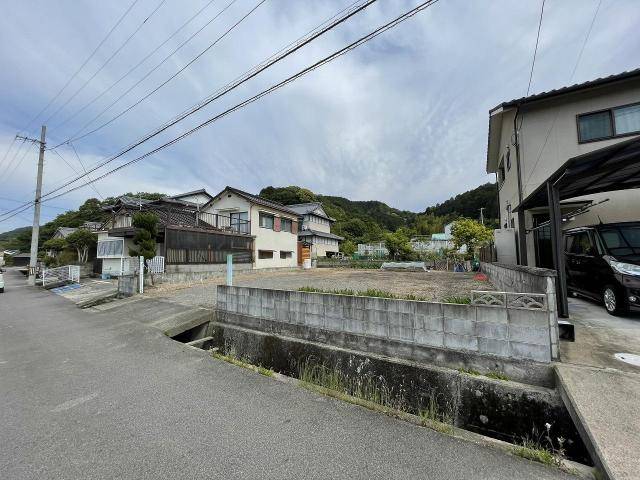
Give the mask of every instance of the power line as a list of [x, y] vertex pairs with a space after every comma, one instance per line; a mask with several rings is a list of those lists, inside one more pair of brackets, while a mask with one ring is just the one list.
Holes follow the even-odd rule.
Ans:
[[[281, 49], [279, 53], [271, 57], [264, 62], [229, 84], [197, 104], [193, 107], [183, 112], [158, 128], [135, 142], [126, 147], [118, 153], [107, 159], [89, 170], [90, 173], [113, 161], [191, 115], [200, 110], [210, 103], [254, 77], [271, 66], [287, 57], [325, 33], [329, 31], [366, 8], [373, 4], [377, 0], [367, 0], [366, 2], [349, 10], [343, 15], [332, 21], [327, 25], [320, 29], [314, 29], [311, 35], [307, 34], [288, 48]], [[83, 177], [78, 177], [47, 193], [49, 194], [54, 193], [80, 180]]]
[[543, 16], [544, 12], [545, 0], [542, 0], [540, 15], [538, 25], [536, 40], [533, 57], [530, 74], [528, 84], [527, 91], [525, 96], [528, 96], [530, 91], [531, 86], [537, 53], [538, 49], [541, 28]]
[[149, 14], [125, 40], [99, 68], [77, 89], [73, 95], [72, 95], [52, 113], [47, 117], [43, 123], [47, 124], [78, 95], [110, 62], [129, 42], [141, 29], [146, 23], [164, 4], [167, 0], [160, 0], [160, 1], [153, 11]]
[[[576, 72], [592, 30], [602, 2], [602, 0], [599, 0], [595, 11], [585, 37], [575, 63], [568, 82], [570, 85]], [[524, 183], [526, 185], [535, 171], [542, 157], [544, 150], [545, 149], [552, 131], [558, 118], [560, 112], [558, 111], [555, 115], [551, 124], [546, 134], [545, 139], [541, 148], [539, 151], [537, 158], [528, 176]]]
[[14, 145], [17, 139], [17, 136], [14, 136], [9, 146], [5, 152], [5, 153], [0, 161], [0, 166], [5, 161]]
[[210, 23], [217, 18], [232, 5], [238, 0], [233, 0], [214, 17], [198, 31], [184, 42], [143, 77], [104, 109], [83, 126], [68, 139], [51, 148], [56, 148], [70, 141], [77, 141], [90, 135], [100, 130], [113, 122], [154, 94], [159, 90], [170, 82], [230, 33], [267, 0], [262, 0], [247, 13], [202, 51], [192, 59], [184, 66], [141, 98], [108, 121], [88, 132], [81, 134], [84, 130], [142, 82], [152, 73]]
[[[377, 0], [370, 0], [364, 5], [355, 7], [353, 6], [362, 0], [354, 0], [353, 2], [319, 24], [294, 41], [286, 45], [256, 66], [238, 77], [205, 99], [171, 120], [174, 120], [184, 115], [199, 106], [204, 106], [210, 102], [218, 98], [227, 92], [243, 83], [259, 73], [266, 68], [288, 56], [313, 39], [307, 38], [312, 34], [330, 23], [344, 13], [343, 17], [331, 24], [331, 28], [344, 21], [376, 1]], [[68, 142], [71, 146], [70, 139], [51, 148], [53, 149], [58, 148]], [[92, 171], [102, 166], [99, 161], [91, 167]], [[293, 47], [295, 48], [273, 61], [272, 60], [282, 53]], [[330, 29], [325, 29], [313, 37], [316, 38]], [[60, 186], [60, 189], [78, 180], [78, 178], [66, 184]], [[63, 182], [74, 177], [71, 176], [61, 181]], [[170, 126], [168, 121], [162, 126]]]
[[[352, 43], [282, 81], [234, 106], [202, 123], [190, 130], [168, 142], [158, 147], [103, 174], [89, 182], [71, 188], [54, 196], [50, 196], [56, 191], [60, 191], [62, 187], [43, 195], [43, 202], [49, 201], [67, 194], [100, 180], [128, 166], [156, 153], [165, 148], [178, 142], [202, 128], [249, 104], [290, 83], [325, 64], [330, 62], [374, 38], [432, 5], [438, 2], [438, 0], [428, 0], [381, 26]], [[5, 220], [10, 217], [0, 219], [0, 222]]]
[[[24, 200], [20, 200], [11, 198], [3, 197], [0, 196], [0, 200], [12, 202], [17, 203], [25, 204]], [[69, 210], [68, 208], [64, 207], [51, 205], [47, 205], [46, 208], [56, 209], [63, 210]], [[30, 203], [28, 202], [26, 202], [26, 203]]]
[[[22, 163], [27, 155], [31, 151], [28, 145], [24, 152], [17, 162], [14, 163], [13, 167], [12, 169], [10, 164], [7, 169], [0, 175], [0, 179], [4, 181], [5, 180], [11, 177]], [[19, 157], [15, 156], [13, 160]], [[29, 145], [33, 146], [34, 144]]]
[[161, 43], [150, 52], [135, 65], [120, 77], [113, 83], [81, 108], [67, 118], [56, 127], [60, 128], [81, 113], [107, 93], [135, 70], [171, 40], [176, 35], [203, 12], [207, 8], [217, 0], [209, 0], [209, 1]]
[[139, 0], [134, 0], [120, 17], [107, 34], [95, 48], [91, 53], [57, 93], [51, 99], [42, 110], [41, 110], [23, 127], [21, 131], [27, 131], [31, 124], [53, 104], [60, 96], [63, 92], [71, 83], [94, 56], [101, 47], [107, 40], [124, 19]]
[[[434, 4], [439, 0], [428, 0], [374, 30], [373, 31], [306, 68], [278, 83], [243, 101], [200, 124], [179, 136], [140, 156], [128, 161], [88, 182], [71, 188], [50, 198], [42, 201], [51, 200], [62, 196], [86, 186], [93, 182], [98, 181], [128, 166], [138, 162], [178, 142], [194, 133], [204, 127], [246, 106], [292, 82], [312, 71], [336, 59], [367, 42], [411, 17]], [[54, 192], [50, 192], [42, 196], [49, 196]]]
[[[63, 161], [77, 176], [81, 173], [74, 167], [60, 154], [58, 150], [54, 150], [54, 152], [59, 158], [63, 160]], [[96, 185], [91, 184], [91, 185], [93, 189], [100, 198], [103, 199], [102, 195], [100, 193], [95, 186]], [[84, 166], [76, 152], [76, 155], [82, 167], [86, 174], [86, 169], [84, 169]], [[87, 176], [91, 181], [91, 179], [92, 178], [87, 175]], [[74, 147], [74, 151], [75, 153], [75, 149]]]

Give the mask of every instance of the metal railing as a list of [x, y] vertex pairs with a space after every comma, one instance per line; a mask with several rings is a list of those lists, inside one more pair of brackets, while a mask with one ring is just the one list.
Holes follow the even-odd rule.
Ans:
[[42, 283], [43, 287], [54, 283], [80, 283], [80, 266], [72, 265], [65, 266], [48, 269], [43, 269], [42, 274]]
[[209, 226], [223, 231], [227, 231], [236, 233], [247, 234], [251, 234], [251, 225], [249, 220], [243, 220], [238, 218], [225, 215], [209, 213], [207, 212], [198, 212], [198, 217], [199, 221], [204, 223], [203, 227]]

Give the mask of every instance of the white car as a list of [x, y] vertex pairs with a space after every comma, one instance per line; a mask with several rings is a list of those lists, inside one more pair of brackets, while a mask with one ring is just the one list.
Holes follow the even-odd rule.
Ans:
[[2, 271], [0, 269], [0, 293], [4, 293], [4, 279]]

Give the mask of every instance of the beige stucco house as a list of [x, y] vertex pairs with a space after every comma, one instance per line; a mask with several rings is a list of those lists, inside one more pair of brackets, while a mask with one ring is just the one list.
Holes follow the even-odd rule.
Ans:
[[294, 267], [298, 265], [297, 253], [298, 241], [298, 213], [289, 207], [231, 187], [226, 187], [209, 202], [203, 206], [201, 211], [205, 214], [215, 214], [230, 218], [232, 226], [248, 230], [240, 232], [251, 235], [254, 239], [253, 246], [254, 268], [271, 268]]
[[[604, 148], [640, 135], [640, 69], [501, 103], [489, 112], [489, 133], [486, 171], [497, 176], [501, 228], [496, 234], [499, 261], [502, 249], [504, 257], [525, 265], [551, 267], [549, 227], [535, 228], [549, 219], [548, 210], [544, 207], [525, 210], [517, 208], [571, 158]], [[640, 220], [640, 193], [636, 190], [620, 190], [564, 200], [561, 204], [562, 224], [564, 229], [587, 225]]]
[[324, 257], [331, 256], [339, 252], [339, 245], [343, 237], [331, 233], [331, 225], [336, 221], [325, 213], [320, 202], [311, 202], [307, 203], [287, 205], [287, 206], [298, 214], [301, 227], [298, 236], [299, 240], [311, 246], [311, 257]]

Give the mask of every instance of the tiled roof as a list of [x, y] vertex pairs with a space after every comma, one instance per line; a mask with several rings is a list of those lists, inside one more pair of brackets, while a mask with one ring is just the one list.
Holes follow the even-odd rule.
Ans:
[[330, 233], [308, 229], [306, 230], [302, 230], [298, 232], [298, 236], [316, 236], [333, 239], [339, 240], [343, 240], [344, 238], [334, 234]]
[[254, 195], [244, 191], [228, 186], [221, 192], [215, 196], [216, 198], [225, 191], [229, 191], [236, 194], [252, 203], [260, 205], [294, 215], [299, 215], [296, 211], [281, 203], [265, 199], [257, 195]]
[[636, 77], [640, 77], [640, 68], [639, 68], [621, 73], [599, 78], [585, 82], [551, 90], [547, 92], [542, 92], [532, 95], [511, 100], [500, 104], [489, 111], [492, 112], [500, 108], [509, 107], [564, 94], [611, 83]]
[[304, 215], [307, 214], [312, 213], [317, 216], [327, 219], [331, 221], [335, 221], [336, 220], [326, 215], [319, 214], [314, 212], [317, 208], [322, 208], [321, 202], [308, 202], [310, 203], [292, 204], [286, 206], [295, 211], [300, 215]]

